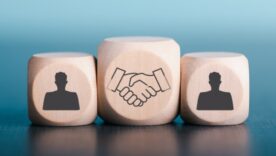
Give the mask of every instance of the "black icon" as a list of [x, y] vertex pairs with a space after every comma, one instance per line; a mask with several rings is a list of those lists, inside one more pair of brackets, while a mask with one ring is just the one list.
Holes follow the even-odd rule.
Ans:
[[55, 76], [55, 82], [57, 86], [57, 90], [53, 92], [47, 92], [44, 99], [43, 110], [80, 110], [78, 97], [76, 93], [67, 91], [65, 90], [67, 82], [67, 76], [66, 74], [62, 72], [58, 72]]
[[155, 70], [150, 74], [140, 73], [128, 73], [124, 70], [120, 68], [116, 68], [113, 74], [110, 82], [108, 85], [108, 89], [109, 89], [114, 92], [119, 91], [119, 95], [130, 105], [132, 105], [136, 107], [140, 107], [144, 105], [147, 101], [149, 99], [152, 97], [156, 96], [158, 92], [164, 92], [170, 89], [170, 87], [166, 77], [162, 68]]
[[201, 92], [198, 99], [197, 110], [233, 110], [233, 105], [231, 93], [227, 92], [220, 91], [219, 89], [221, 82], [221, 76], [220, 74], [216, 72], [213, 72], [209, 74], [209, 83], [211, 87], [211, 90], [207, 92]]

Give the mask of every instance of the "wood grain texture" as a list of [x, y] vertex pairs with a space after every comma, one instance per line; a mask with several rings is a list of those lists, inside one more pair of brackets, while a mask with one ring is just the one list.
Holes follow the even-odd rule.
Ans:
[[[68, 126], [83, 125], [91, 123], [96, 118], [97, 112], [97, 93], [96, 82], [95, 59], [91, 55], [83, 53], [45, 53], [41, 54], [37, 54], [32, 57], [29, 62], [28, 73], [28, 95], [29, 117], [32, 122], [38, 124], [58, 126]], [[68, 105], [72, 103], [72, 107]]]
[[247, 59], [244, 55], [236, 53], [224, 53], [226, 52], [216, 53], [208, 52], [206, 53], [190, 53], [183, 56], [181, 60], [181, 114], [185, 121], [197, 124], [210, 125], [233, 125], [242, 123], [247, 119], [249, 111], [249, 68]]
[[109, 122], [120, 124], [139, 125], [155, 125], [171, 122], [178, 112], [180, 76], [180, 49], [178, 45], [173, 39], [157, 37], [119, 37], [105, 39], [103, 43], [100, 45], [98, 55], [98, 85], [99, 113], [103, 118]]

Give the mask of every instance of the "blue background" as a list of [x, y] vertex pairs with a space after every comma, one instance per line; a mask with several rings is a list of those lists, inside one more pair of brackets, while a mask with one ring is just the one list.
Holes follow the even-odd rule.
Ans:
[[244, 53], [248, 58], [250, 63], [251, 89], [251, 111], [260, 117], [271, 118], [270, 114], [258, 114], [259, 110], [275, 111], [276, 107], [274, 106], [276, 81], [275, 67], [276, 29], [276, 0], [198, 0], [194, 1], [174, 0], [169, 0], [165, 1], [161, 0], [141, 0], [137, 1], [123, 0], [78, 1], [64, 0], [50, 0], [44, 1], [32, 0], [10, 0], [0, 2], [0, 51], [1, 55], [0, 68], [1, 73], [0, 84], [1, 89], [0, 96], [1, 103], [0, 106], [1, 114], [8, 114], [12, 117], [20, 112], [25, 115], [24, 121], [27, 121], [27, 63], [29, 58], [35, 53], [47, 51], [82, 51], [89, 52], [96, 56], [97, 51], [97, 47], [104, 38], [113, 36], [142, 35], [165, 36], [174, 38], [181, 46], [182, 54], [191, 51], [235, 51]]

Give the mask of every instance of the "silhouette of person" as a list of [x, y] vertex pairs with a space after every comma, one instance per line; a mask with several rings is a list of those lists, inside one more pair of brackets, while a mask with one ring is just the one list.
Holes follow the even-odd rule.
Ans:
[[58, 72], [55, 76], [55, 81], [57, 88], [57, 90], [53, 92], [47, 92], [44, 99], [43, 110], [78, 110], [80, 109], [79, 104], [78, 97], [76, 93], [67, 91], [65, 89], [67, 82], [67, 76], [66, 74], [62, 72]]
[[199, 96], [197, 106], [197, 110], [233, 110], [233, 106], [232, 97], [230, 93], [228, 92], [223, 92], [219, 90], [219, 89], [221, 82], [221, 76], [220, 74], [216, 72], [213, 72], [209, 74], [209, 83], [211, 87], [211, 90], [206, 92], [201, 92]]

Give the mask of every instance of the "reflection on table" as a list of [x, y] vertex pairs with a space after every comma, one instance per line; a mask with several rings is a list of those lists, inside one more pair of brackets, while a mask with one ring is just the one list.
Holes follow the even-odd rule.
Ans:
[[42, 127], [30, 126], [28, 131], [29, 141], [29, 151], [31, 155], [38, 155], [42, 156], [47, 155], [111, 155], [109, 156], [126, 155], [134, 156], [161, 155], [175, 156], [186, 155], [209, 155], [213, 156], [220, 155], [226, 156], [230, 155], [241, 156], [249, 156], [249, 138], [248, 131], [245, 125], [218, 127], [196, 126], [177, 124], [173, 124], [158, 126], [142, 126], [138, 127], [132, 126], [120, 126], [104, 124], [99, 125], [92, 125], [77, 127]]
[[95, 155], [97, 146], [96, 129], [94, 126], [88, 125], [90, 126], [72, 127], [37, 127], [31, 126], [28, 131], [29, 135], [29, 151], [31, 155], [46, 156], [57, 155], [61, 156], [62, 155], [68, 155], [66, 156], [75, 155]]
[[186, 150], [181, 153], [195, 156], [199, 155], [222, 156], [249, 156], [249, 136], [248, 131], [245, 125], [238, 125], [236, 126], [210, 127], [188, 126], [189, 127], [181, 126], [179, 129], [180, 136], [178, 139], [181, 143], [177, 144], [181, 147], [178, 147]]
[[173, 156], [178, 155], [177, 135], [175, 126], [171, 125], [164, 125], [162, 126], [157, 126], [135, 127], [128, 127], [108, 126], [104, 126], [99, 130], [99, 134], [98, 136], [99, 140], [99, 144], [101, 148], [99, 152], [100, 155], [108, 155], [117, 156], [122, 155], [137, 156], [152, 155], [150, 156], [159, 155], [168, 155]]

